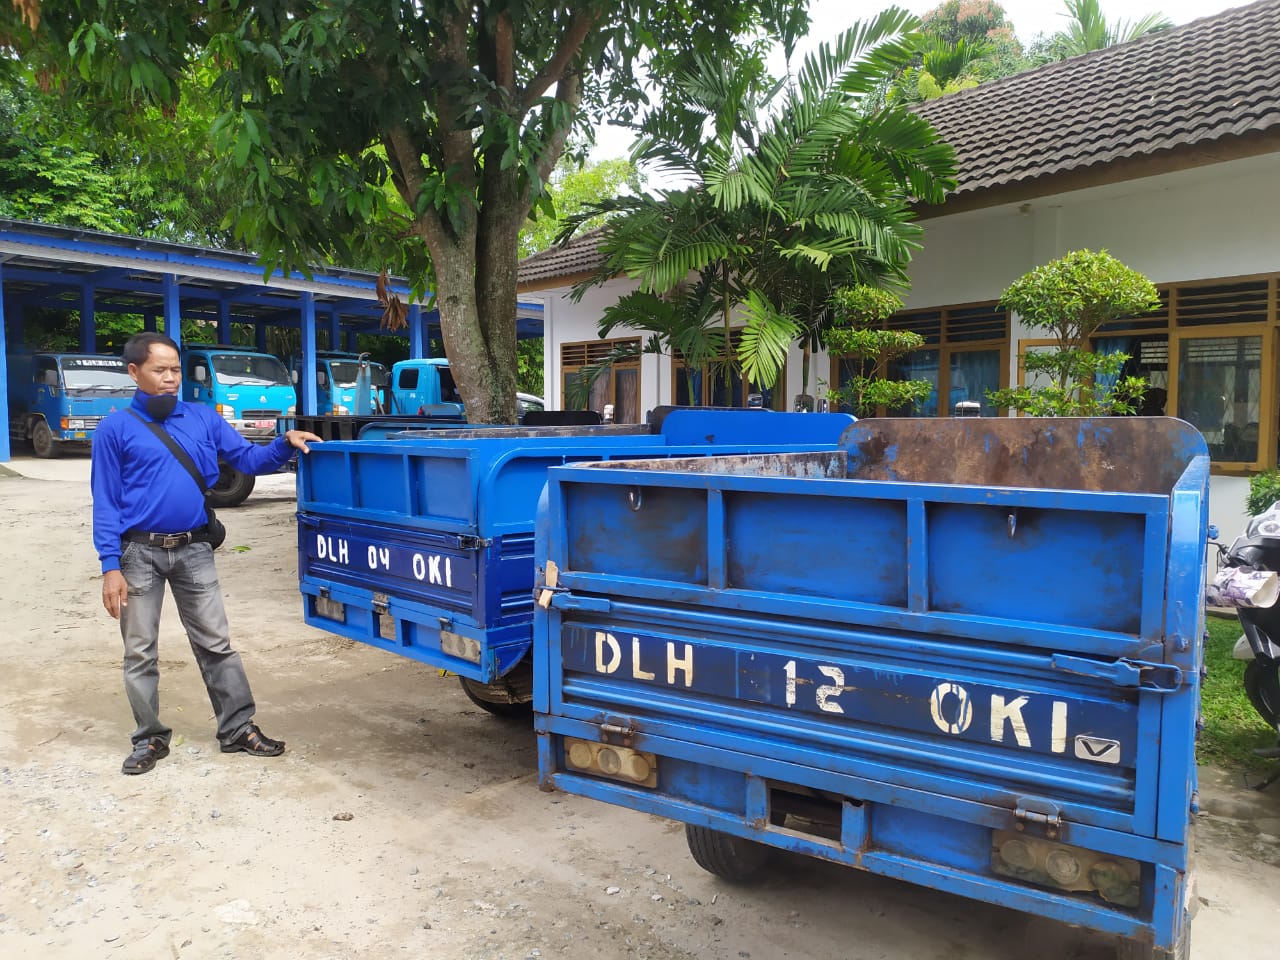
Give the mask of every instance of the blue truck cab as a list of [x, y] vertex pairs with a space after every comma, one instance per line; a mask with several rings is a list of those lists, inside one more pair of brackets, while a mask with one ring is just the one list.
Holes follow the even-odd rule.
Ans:
[[129, 404], [136, 387], [123, 360], [118, 357], [73, 353], [37, 352], [10, 355], [8, 377], [9, 426], [11, 439], [31, 442], [36, 456], [46, 458], [57, 456], [65, 444], [90, 442], [102, 417]]
[[[358, 385], [361, 380], [362, 354], [334, 351], [318, 351], [316, 357], [317, 411], [322, 415], [329, 414], [338, 416], [371, 414], [382, 412], [387, 408], [383, 393], [389, 382], [389, 373], [383, 364], [365, 360], [368, 365], [368, 387], [364, 398], [360, 398]], [[303, 356], [296, 353], [290, 357], [289, 370], [295, 389], [297, 407], [301, 405], [301, 372]]]
[[183, 400], [210, 406], [220, 414], [243, 436], [252, 441], [265, 443], [275, 436], [277, 418], [295, 413], [295, 396], [289, 375], [280, 359], [251, 348], [219, 345], [189, 344], [183, 346]]
[[391, 384], [390, 413], [400, 415], [438, 414], [443, 415], [464, 413], [462, 399], [449, 368], [449, 361], [445, 358], [420, 358], [401, 361], [393, 365], [391, 373]]

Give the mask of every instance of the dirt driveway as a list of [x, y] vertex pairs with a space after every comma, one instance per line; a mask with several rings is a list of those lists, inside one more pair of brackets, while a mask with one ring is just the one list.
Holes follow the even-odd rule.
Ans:
[[[263, 760], [217, 752], [209, 704], [176, 615], [166, 609], [161, 641], [163, 714], [175, 731], [173, 754], [144, 777], [120, 775], [132, 724], [120, 681], [120, 635], [100, 605], [100, 579], [91, 545], [87, 458], [46, 462], [18, 458], [0, 478], [0, 603], [4, 626], [0, 657], [0, 942], [7, 958], [432, 958], [604, 960], [615, 958], [1005, 960], [1108, 957], [1105, 941], [1014, 913], [802, 858], [783, 860], [769, 883], [749, 889], [729, 886], [698, 869], [687, 855], [681, 827], [660, 819], [536, 789], [533, 737], [526, 724], [499, 721], [471, 706], [453, 678], [302, 625], [298, 599], [291, 475], [263, 479], [245, 507], [224, 513], [230, 533], [219, 563], [235, 639], [247, 662], [265, 731], [290, 743], [283, 759]], [[1280, 907], [1280, 785], [1265, 795], [1250, 794], [1208, 769], [1201, 777], [1206, 809], [1198, 835], [1200, 911], [1192, 943], [1195, 960], [1247, 960], [1272, 956]]]

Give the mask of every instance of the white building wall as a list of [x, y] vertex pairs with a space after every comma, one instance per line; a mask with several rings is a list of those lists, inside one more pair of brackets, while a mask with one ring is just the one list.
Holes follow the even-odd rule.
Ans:
[[[1103, 249], [1159, 284], [1280, 271], [1280, 153], [1231, 162], [923, 221], [925, 246], [914, 258], [906, 307], [913, 309], [995, 300], [1013, 279], [1075, 248]], [[549, 396], [554, 407], [560, 406], [558, 365], [559, 343], [596, 337], [596, 323], [605, 307], [633, 285], [626, 281], [614, 281], [587, 294], [579, 304], [570, 304], [562, 291], [551, 291], [547, 343]], [[1244, 525], [1245, 479], [1214, 477], [1210, 518], [1229, 539]], [[646, 357], [642, 369], [642, 410], [672, 401], [668, 358]], [[802, 392], [800, 350], [793, 348], [788, 361], [786, 395], [789, 399]], [[824, 354], [812, 358], [808, 392], [820, 396], [819, 384], [829, 379], [830, 361]], [[1029, 334], [1015, 322], [1010, 360], [1010, 382], [1016, 382], [1018, 341]]]

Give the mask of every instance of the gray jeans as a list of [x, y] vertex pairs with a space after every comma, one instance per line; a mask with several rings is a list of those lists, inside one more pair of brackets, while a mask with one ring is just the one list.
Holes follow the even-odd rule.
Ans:
[[171, 590], [205, 684], [218, 723], [217, 738], [223, 745], [232, 742], [247, 728], [255, 713], [255, 704], [239, 654], [231, 649], [228, 625], [210, 544], [196, 543], [170, 549], [126, 541], [121, 558], [121, 570], [128, 584], [128, 601], [121, 611], [120, 627], [124, 645], [123, 671], [126, 692], [138, 727], [132, 736], [134, 744], [158, 736], [167, 743], [173, 731], [159, 720], [158, 632], [166, 581]]

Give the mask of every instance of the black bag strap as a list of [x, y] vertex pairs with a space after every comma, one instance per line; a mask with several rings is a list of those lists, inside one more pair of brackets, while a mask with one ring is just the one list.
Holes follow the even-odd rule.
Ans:
[[134, 408], [129, 408], [129, 412], [152, 431], [165, 445], [190, 475], [203, 495], [207, 496], [208, 490], [207, 484], [199, 473], [191, 457], [162, 427], [159, 423], [146, 420]]

